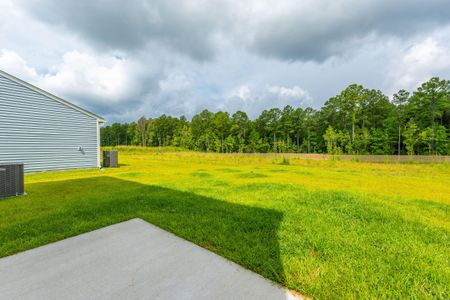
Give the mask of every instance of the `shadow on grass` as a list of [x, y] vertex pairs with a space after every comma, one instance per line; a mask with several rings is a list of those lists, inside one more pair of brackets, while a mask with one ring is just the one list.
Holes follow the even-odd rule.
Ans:
[[277, 232], [283, 217], [282, 213], [274, 210], [246, 206], [161, 187], [147, 185], [111, 177], [95, 177], [82, 179], [31, 184], [27, 185], [27, 197], [9, 198], [2, 205], [0, 215], [5, 221], [0, 224], [0, 257], [49, 243], [133, 218], [139, 217], [236, 262], [241, 265], [277, 282], [284, 283], [285, 279], [282, 265], [280, 258]]

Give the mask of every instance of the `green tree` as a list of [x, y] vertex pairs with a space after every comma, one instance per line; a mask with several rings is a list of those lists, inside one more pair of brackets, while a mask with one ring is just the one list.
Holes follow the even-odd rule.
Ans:
[[382, 154], [401, 153], [405, 151], [409, 154], [420, 153], [447, 154], [450, 150], [449, 134], [450, 130], [450, 82], [435, 77], [422, 84], [412, 95], [405, 90], [401, 90], [393, 96], [392, 102], [379, 90], [365, 88], [361, 85], [355, 84], [350, 85], [337, 95], [327, 100], [320, 110], [309, 108], [297, 108], [287, 105], [282, 110], [275, 108], [264, 110], [253, 122], [244, 111], [236, 111], [231, 118], [227, 112], [212, 113], [206, 109], [194, 116], [190, 122], [183, 117], [177, 118], [165, 114], [153, 119], [140, 118], [137, 122], [126, 124], [114, 123], [101, 129], [101, 146], [126, 144], [156, 146], [173, 145], [201, 151], [234, 152], [281, 152], [292, 151], [314, 153], [328, 152], [332, 153]]
[[212, 123], [213, 113], [212, 113], [205, 109], [201, 113], [196, 115], [192, 118], [191, 125], [191, 129], [194, 147], [197, 150], [204, 150], [209, 151], [211, 143], [213, 138], [212, 127]]
[[229, 135], [225, 140], [223, 145], [224, 149], [225, 152], [230, 153], [235, 151], [236, 145], [235, 137], [231, 135]]
[[310, 107], [307, 107], [304, 111], [304, 122], [307, 134], [306, 135], [307, 153], [311, 153], [312, 147], [311, 148], [312, 142], [313, 130], [316, 125], [316, 114], [315, 110]]
[[212, 119], [212, 123], [214, 130], [215, 135], [220, 137], [220, 152], [224, 152], [224, 141], [225, 137], [229, 135], [232, 125], [232, 121], [231, 121], [228, 113], [219, 111], [215, 114], [214, 115]]
[[251, 127], [251, 122], [246, 113], [241, 111], [236, 111], [232, 116], [232, 122], [233, 124], [231, 129], [234, 135], [236, 136], [237, 140], [238, 148], [238, 152], [242, 152], [244, 151], [247, 135]]
[[300, 153], [300, 147], [301, 133], [304, 128], [305, 118], [305, 112], [302, 108], [298, 108], [294, 110], [292, 114], [293, 130], [295, 132], [296, 146], [296, 151]]
[[353, 145], [355, 138], [356, 123], [358, 122], [358, 118], [365, 98], [366, 90], [360, 85], [352, 84], [343, 91], [337, 98], [340, 102], [341, 109], [345, 112], [346, 116], [346, 120], [347, 118], [351, 124], [351, 141]]
[[373, 128], [371, 129], [370, 138], [370, 151], [371, 153], [376, 155], [385, 154], [389, 152], [389, 142], [388, 135], [383, 129], [377, 128]]
[[418, 127], [414, 122], [410, 121], [406, 126], [406, 127], [403, 133], [405, 147], [408, 155], [414, 155], [415, 153], [415, 148], [418, 143], [420, 139], [419, 135], [419, 131]]
[[449, 81], [439, 79], [438, 77], [434, 77], [422, 84], [414, 93], [411, 99], [410, 108], [415, 117], [419, 122], [419, 124], [422, 128], [431, 127], [431, 152], [435, 154], [436, 134], [436, 130], [437, 120], [440, 120], [442, 126], [444, 114], [448, 111], [450, 106], [449, 99], [450, 85]]
[[399, 156], [401, 153], [401, 137], [402, 135], [401, 130], [405, 121], [406, 106], [407, 106], [409, 99], [410, 93], [404, 90], [400, 90], [398, 93], [394, 94], [393, 99], [393, 103], [395, 106], [396, 118], [398, 129], [397, 153]]
[[178, 127], [177, 132], [175, 136], [173, 141], [173, 145], [178, 146], [184, 148], [188, 148], [188, 149], [192, 147], [192, 134], [189, 125], [185, 124], [183, 124], [179, 129]]
[[425, 153], [430, 154], [434, 153], [433, 152], [433, 129], [430, 127], [428, 127], [426, 128], [420, 132], [420, 141], [424, 146], [425, 144], [426, 149]]
[[285, 137], [285, 144], [283, 148], [287, 151], [289, 151], [291, 142], [291, 135], [294, 131], [294, 110], [291, 105], [286, 105], [281, 113], [280, 120], [279, 125], [280, 123], [280, 131], [284, 133]]
[[358, 130], [355, 138], [354, 147], [358, 154], [366, 154], [371, 151], [369, 151], [369, 145], [371, 140], [371, 136], [369, 131], [366, 127], [359, 130]]
[[139, 145], [140, 143], [140, 135], [138, 129], [137, 123], [133, 122], [131, 123], [130, 123], [127, 129], [127, 135], [129, 138], [130, 144], [133, 145]]
[[338, 146], [339, 134], [332, 128], [334, 127], [329, 126], [326, 131], [323, 137], [327, 143], [327, 153], [330, 154], [338, 154]]
[[368, 127], [367, 129], [384, 127], [385, 119], [393, 109], [393, 105], [389, 101], [389, 99], [378, 90], [369, 90], [360, 85], [352, 84], [338, 95], [326, 101], [320, 112], [320, 123], [324, 126], [322, 130], [326, 130], [326, 126], [331, 126], [336, 129], [350, 134], [351, 138], [350, 144], [346, 148], [351, 152], [355, 151], [362, 152], [355, 144], [356, 135], [360, 129]]
[[277, 152], [277, 136], [280, 130], [280, 122], [281, 110], [277, 108], [273, 108], [269, 110], [264, 110], [260, 115], [256, 121], [256, 126], [258, 129], [261, 136], [265, 137], [266, 140], [271, 140], [272, 144], [272, 148], [274, 152]]
[[446, 127], [440, 125], [436, 127], [436, 137], [435, 135], [436, 143], [436, 150], [437, 154], [446, 155], [446, 154], [450, 154], [449, 152], [450, 148], [450, 142]]
[[137, 121], [138, 129], [138, 130], [141, 136], [141, 140], [142, 144], [140, 145], [144, 146], [146, 145], [145, 141], [147, 125], [147, 121], [145, 117], [143, 116]]

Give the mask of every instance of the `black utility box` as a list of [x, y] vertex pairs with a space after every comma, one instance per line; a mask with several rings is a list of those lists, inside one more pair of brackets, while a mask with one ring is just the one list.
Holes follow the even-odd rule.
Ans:
[[103, 167], [113, 168], [117, 168], [118, 166], [118, 151], [116, 150], [111, 150], [107, 151], [103, 151]]
[[23, 163], [0, 163], [0, 198], [15, 196], [22, 195], [24, 194], [24, 167]]

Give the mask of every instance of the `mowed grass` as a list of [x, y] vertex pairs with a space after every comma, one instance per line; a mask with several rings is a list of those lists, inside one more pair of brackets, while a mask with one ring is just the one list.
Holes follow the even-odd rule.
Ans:
[[153, 149], [121, 148], [119, 158], [122, 165], [117, 169], [69, 171], [26, 175], [26, 196], [0, 200], [0, 256], [5, 256], [132, 218], [139, 217], [232, 260], [243, 266], [304, 295], [318, 299], [355, 298], [450, 298], [450, 164], [381, 164], [303, 159], [260, 156], [206, 154], [190, 152], [163, 152]]

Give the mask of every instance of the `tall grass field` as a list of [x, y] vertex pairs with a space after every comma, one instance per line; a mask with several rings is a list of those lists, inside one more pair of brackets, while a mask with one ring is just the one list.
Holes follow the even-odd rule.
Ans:
[[373, 163], [354, 161], [310, 159], [292, 156], [226, 155], [170, 150], [130, 148], [121, 147], [119, 151], [120, 168], [97, 170], [97, 169], [39, 173], [26, 175], [26, 196], [0, 199], [0, 258], [12, 254], [133, 218], [138, 217], [208, 249], [307, 297], [322, 299], [387, 298], [450, 299], [450, 163]]

